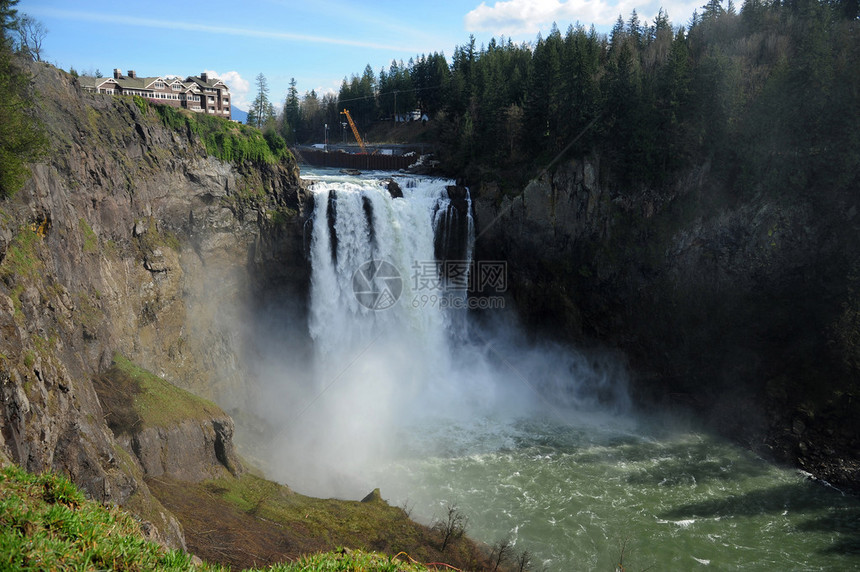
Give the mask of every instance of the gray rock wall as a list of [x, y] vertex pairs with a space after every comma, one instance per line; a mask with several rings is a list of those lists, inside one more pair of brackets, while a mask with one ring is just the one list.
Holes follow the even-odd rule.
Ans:
[[[40, 113], [52, 144], [45, 161], [32, 167], [33, 179], [15, 197], [0, 201], [0, 392], [0, 451], [29, 470], [55, 469], [68, 474], [93, 497], [107, 502], [132, 503], [154, 514], [161, 511], [142, 483], [143, 470], [196, 479], [225, 465], [225, 442], [233, 434], [229, 418], [141, 434], [137, 437], [140, 463], [121, 446], [103, 421], [104, 415], [92, 383], [93, 376], [109, 367], [116, 352], [178, 386], [231, 406], [240, 407], [248, 389], [247, 353], [253, 351], [245, 334], [261, 296], [273, 283], [288, 282], [300, 296], [308, 276], [301, 250], [301, 190], [296, 165], [229, 165], [209, 156], [193, 134], [164, 127], [156, 114], [123, 97], [83, 93], [73, 78], [50, 66], [34, 64], [34, 84], [40, 95]], [[183, 460], [189, 448], [204, 448], [197, 467], [186, 467]], [[166, 531], [166, 540], [181, 546], [181, 537]], [[164, 517], [160, 527], [178, 530]]]
[[860, 382], [857, 276], [860, 269], [860, 221], [857, 196], [839, 196], [813, 186], [804, 194], [767, 194], [751, 189], [726, 189], [708, 165], [680, 179], [671, 189], [616, 189], [597, 158], [572, 161], [532, 182], [518, 196], [503, 196], [494, 184], [473, 187], [478, 231], [477, 257], [508, 260], [510, 291], [524, 321], [532, 327], [578, 344], [595, 343], [621, 349], [629, 356], [640, 400], [666, 407], [689, 407], [723, 433], [768, 456], [789, 461], [840, 484], [857, 487], [860, 476]]

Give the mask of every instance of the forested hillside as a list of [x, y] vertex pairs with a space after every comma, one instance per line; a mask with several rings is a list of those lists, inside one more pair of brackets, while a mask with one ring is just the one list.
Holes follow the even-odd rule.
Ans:
[[614, 183], [626, 188], [659, 187], [687, 168], [710, 160], [737, 192], [804, 189], [814, 177], [818, 186], [846, 188], [857, 184], [860, 119], [857, 103], [860, 90], [860, 41], [857, 36], [857, 1], [800, 0], [788, 2], [749, 0], [741, 8], [711, 0], [687, 22], [673, 22], [662, 10], [652, 23], [641, 20], [635, 11], [624, 21], [621, 15], [608, 36], [579, 24], [557, 30], [525, 46], [503, 38], [478, 47], [473, 40], [457, 48], [449, 62], [441, 53], [416, 56], [407, 63], [395, 62], [376, 76], [370, 67], [343, 82], [339, 95], [320, 98], [313, 92], [302, 98], [292, 89], [283, 116], [292, 141], [318, 140], [324, 123], [339, 124], [338, 111], [346, 107], [363, 127], [406, 111], [418, 108], [435, 120], [449, 170], [521, 183], [548, 165], [560, 152], [575, 157], [596, 152], [609, 165]]

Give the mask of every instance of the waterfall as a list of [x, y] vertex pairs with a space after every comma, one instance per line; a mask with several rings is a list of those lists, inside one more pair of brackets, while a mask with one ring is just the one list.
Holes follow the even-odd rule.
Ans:
[[[307, 459], [307, 477], [290, 469], [290, 484], [320, 494], [357, 494], [345, 482], [396, 448], [399, 428], [430, 411], [444, 410], [458, 381], [453, 373], [452, 346], [464, 321], [441, 301], [448, 295], [448, 280], [439, 273], [445, 266], [437, 257], [438, 247], [445, 245], [445, 256], [471, 256], [471, 244], [456, 244], [474, 235], [467, 195], [450, 199], [447, 180], [415, 178], [403, 181], [403, 198], [393, 198], [381, 180], [352, 178], [348, 180], [316, 180], [311, 187], [314, 198], [314, 219], [310, 242], [311, 282], [308, 327], [314, 345], [309, 388], [301, 398], [304, 404], [297, 413], [302, 431], [291, 430], [285, 457]], [[464, 298], [465, 292], [458, 290], [452, 295]], [[337, 473], [344, 473], [344, 482], [338, 481]], [[468, 261], [455, 261], [468, 268]]]
[[329, 364], [350, 358], [374, 340], [415, 346], [423, 354], [437, 363], [444, 360], [452, 323], [449, 312], [439, 304], [423, 303], [422, 296], [443, 296], [447, 293], [445, 278], [439, 275], [441, 251], [446, 258], [456, 254], [467, 268], [471, 251], [469, 237], [473, 234], [469, 202], [464, 212], [447, 194], [448, 180], [411, 180], [404, 191], [404, 198], [393, 198], [379, 180], [314, 183], [315, 219], [311, 243], [311, 263], [312, 267], [310, 329], [319, 359]]
[[[557, 344], [529, 342], [505, 312], [491, 312], [479, 327], [466, 320], [468, 306], [504, 292], [505, 263], [471, 260], [475, 233], [468, 190], [443, 179], [407, 178], [402, 181], [403, 198], [393, 198], [381, 180], [321, 176], [313, 182], [314, 212], [310, 243], [311, 283], [307, 329], [313, 342], [313, 356], [305, 363], [284, 355], [283, 401], [266, 402], [267, 417], [284, 423], [274, 462], [286, 482], [304, 493], [354, 498], [367, 493], [362, 479], [371, 470], [423, 448], [454, 448], [464, 423], [484, 428], [499, 427], [533, 415], [561, 417], [607, 407], [627, 407], [623, 367], [615, 367], [615, 359], [583, 356]], [[453, 429], [440, 437], [437, 428]]]

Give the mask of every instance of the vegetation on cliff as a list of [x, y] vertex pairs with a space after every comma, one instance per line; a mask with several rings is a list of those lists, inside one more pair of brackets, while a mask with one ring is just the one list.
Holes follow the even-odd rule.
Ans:
[[46, 149], [46, 140], [44, 132], [39, 122], [33, 114], [33, 95], [30, 90], [28, 73], [20, 65], [19, 56], [13, 52], [12, 35], [18, 25], [17, 12], [14, 8], [18, 0], [0, 0], [0, 100], [2, 104], [0, 108], [0, 198], [11, 195], [22, 186], [29, 174], [26, 164], [37, 159], [43, 155]]
[[293, 157], [282, 137], [274, 131], [268, 131], [264, 134], [257, 129], [249, 126], [236, 123], [220, 117], [192, 112], [167, 105], [151, 103], [142, 97], [134, 96], [135, 103], [145, 114], [150, 108], [159, 116], [165, 126], [177, 131], [186, 131], [199, 137], [209, 154], [225, 162], [240, 162], [248, 161], [260, 164], [275, 164], [287, 160], [292, 161]]
[[377, 493], [369, 495], [362, 502], [315, 498], [295, 493], [287, 487], [250, 474], [237, 478], [221, 478], [194, 484], [164, 478], [148, 479], [148, 484], [156, 496], [182, 523], [189, 551], [208, 561], [224, 563], [236, 568], [300, 559], [305, 555], [332, 551], [342, 546], [387, 554], [387, 560], [401, 552], [420, 562], [442, 562], [467, 570], [484, 570], [493, 568], [489, 551], [462, 535], [449, 539], [445, 546], [443, 531], [413, 522], [403, 508], [388, 505]]
[[135, 364], [120, 354], [115, 354], [112, 367], [101, 374], [93, 381], [106, 413], [106, 422], [115, 434], [128, 433], [150, 427], [168, 427], [184, 421], [210, 419], [214, 416], [225, 415], [215, 404], [181, 389]]

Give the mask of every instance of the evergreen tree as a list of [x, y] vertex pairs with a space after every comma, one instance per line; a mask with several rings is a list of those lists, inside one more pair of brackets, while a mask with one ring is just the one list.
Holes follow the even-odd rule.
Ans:
[[274, 115], [273, 108], [268, 97], [269, 89], [267, 80], [263, 73], [259, 73], [255, 80], [255, 85], [257, 89], [257, 93], [253, 102], [248, 112], [248, 124], [261, 129], [274, 119]]
[[0, 47], [10, 49], [13, 41], [12, 34], [16, 32], [18, 24], [18, 16], [15, 7], [18, 3], [18, 0], [0, 0]]
[[33, 101], [29, 89], [29, 75], [16, 64], [12, 50], [13, 36], [18, 22], [15, 7], [17, 0], [0, 0], [0, 100], [2, 104], [0, 108], [0, 197], [10, 196], [22, 186], [29, 174], [27, 163], [37, 160], [45, 153], [47, 142], [40, 124], [32, 113]]
[[611, 50], [617, 52], [626, 39], [625, 24], [620, 13], [610, 33], [610, 38], [609, 38]]
[[634, 9], [631, 14], [630, 18], [627, 25], [627, 35], [632, 41], [636, 49], [641, 48], [642, 40], [642, 27], [636, 10]]
[[301, 121], [301, 114], [297, 86], [295, 78], [291, 78], [283, 109], [282, 120], [281, 134], [288, 143], [295, 143], [297, 131], [300, 127]]
[[553, 32], [549, 34], [546, 40], [539, 39], [534, 51], [528, 86], [528, 95], [525, 108], [526, 123], [530, 126], [530, 132], [527, 137], [531, 145], [535, 145], [539, 148], [547, 148], [551, 151], [558, 147], [559, 126], [558, 122], [561, 97], [563, 90], [563, 84], [561, 80], [561, 54], [562, 40], [557, 28], [553, 26]]

